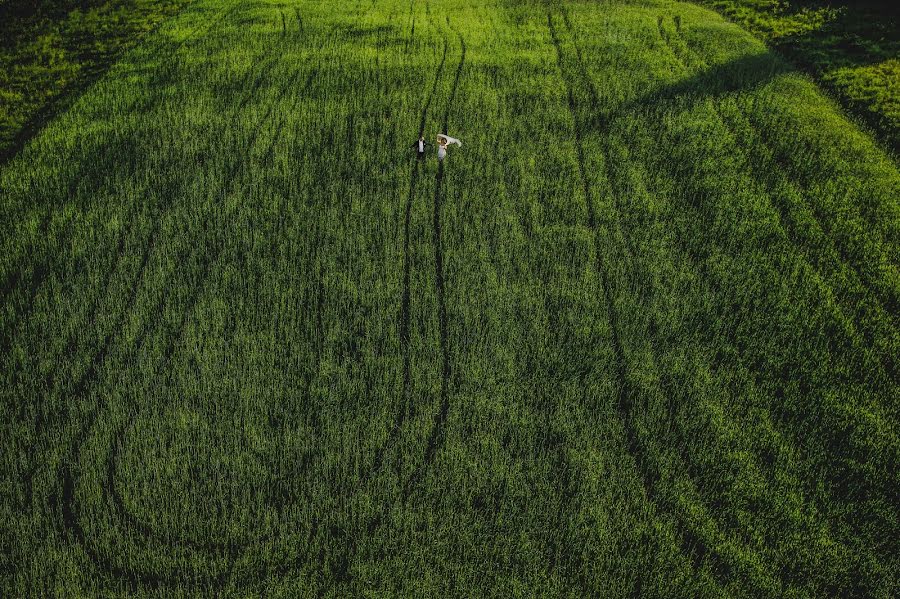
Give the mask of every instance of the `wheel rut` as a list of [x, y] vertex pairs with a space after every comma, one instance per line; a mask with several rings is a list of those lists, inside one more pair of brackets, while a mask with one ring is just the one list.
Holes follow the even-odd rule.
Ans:
[[[39, 292], [53, 272], [55, 262], [52, 257], [58, 253], [58, 249], [54, 251], [46, 251], [43, 261], [39, 253], [32, 252], [27, 265], [9, 274], [0, 287], [0, 304], [7, 303], [8, 299], [23, 286], [25, 298], [23, 304], [28, 307], [4, 325], [3, 331], [0, 335], [0, 354], [5, 353], [11, 345], [13, 337], [17, 329], [33, 310], [33, 306]], [[168, 55], [174, 57], [190, 42], [213, 31], [240, 9], [240, 3], [237, 3], [228, 10], [223, 11], [211, 22], [198, 24], [184, 39], [178, 42], [168, 51]], [[54, 242], [59, 243], [70, 234], [74, 221], [70, 218], [64, 224], [61, 232], [55, 237]], [[66, 197], [71, 199], [77, 191], [78, 178], [72, 178]], [[46, 232], [51, 215], [49, 211], [43, 218], [42, 229]], [[84, 264], [78, 274], [84, 271]]]
[[[410, 230], [413, 202], [419, 185], [421, 166], [419, 159], [415, 158], [411, 170], [410, 181], [405, 203], [404, 216], [403, 267], [400, 316], [399, 337], [403, 363], [402, 370], [402, 398], [387, 440], [378, 449], [373, 464], [363, 476], [363, 482], [367, 481], [381, 469], [386, 452], [395, 445], [404, 422], [412, 410], [411, 388], [410, 323], [410, 281], [411, 271], [410, 248]], [[423, 136], [429, 111], [445, 66], [448, 50], [448, 42], [444, 39], [442, 57], [435, 73], [431, 88], [421, 111], [418, 132], [418, 137]]]
[[[404, 499], [409, 497], [415, 485], [419, 483], [433, 460], [439, 446], [443, 443], [447, 419], [450, 407], [451, 359], [449, 346], [448, 317], [446, 304], [441, 214], [441, 210], [445, 172], [444, 162], [439, 162], [434, 189], [433, 232], [432, 236], [435, 259], [435, 284], [438, 306], [439, 339], [442, 361], [439, 408], [434, 420], [426, 445], [424, 459], [420, 466], [414, 470], [404, 485]], [[451, 90], [442, 119], [442, 128], [444, 132], [448, 131], [451, 110], [465, 65], [467, 50], [465, 39], [460, 33], [456, 31], [461, 47], [461, 55], [455, 74]]]
[[[96, 549], [85, 537], [79, 517], [80, 508], [75, 493], [77, 478], [72, 467], [64, 463], [59, 478], [62, 482], [59, 499], [63, 528], [81, 547], [102, 573], [125, 583], [134, 590], [142, 587], [155, 588], [171, 584], [184, 584], [184, 578], [173, 574], [142, 571], [131, 567], [124, 569]], [[118, 519], [147, 540], [155, 539], [165, 544], [169, 538], [163, 538], [150, 527], [136, 518], [128, 509], [115, 483], [115, 466], [126, 428], [137, 416], [140, 407], [136, 405], [131, 417], [115, 436], [106, 467], [107, 476], [104, 491], [109, 497]], [[226, 555], [230, 564], [227, 571], [206, 581], [222, 588], [231, 581], [234, 566], [247, 546], [236, 542], [210, 542], [187, 539], [177, 539], [178, 544], [192, 547], [213, 555]], [[107, 337], [75, 391], [85, 394], [104, 363], [116, 331], [122, 328], [141, 287], [139, 283], [134, 286], [118, 323]], [[201, 256], [199, 279], [190, 287], [194, 290], [187, 299], [189, 306], [197, 305], [204, 282], [208, 279], [222, 249], [221, 245], [213, 245], [213, 256]], [[246, 146], [250, 148], [254, 146], [276, 107], [296, 85], [301, 77], [300, 72], [290, 80], [251, 131]], [[185, 309], [181, 324], [163, 332], [167, 340], [161, 363], [154, 370], [160, 373], [173, 357], [178, 339], [193, 309]], [[244, 87], [250, 91], [238, 104], [232, 118], [238, 117], [266, 77], [270, 76], [276, 60], [273, 56], [257, 74], [253, 82]], [[86, 440], [98, 417], [98, 409], [76, 435], [68, 462], [74, 465], [80, 461], [81, 446]], [[227, 167], [221, 190], [227, 194], [238, 180], [243, 159], [239, 156]], [[145, 250], [138, 274], [138, 281], [142, 280], [158, 231], [157, 225]], [[264, 154], [264, 159], [269, 161], [284, 122], [283, 118], [276, 127], [272, 140]], [[144, 328], [136, 341], [135, 348], [140, 348], [151, 333], [152, 325]], [[188, 258], [195, 246], [182, 247], [184, 254], [178, 261], [182, 263]], [[317, 68], [309, 74], [302, 89], [307, 89], [317, 73]], [[253, 576], [242, 576], [241, 584], [252, 585]], [[160, 312], [166, 302], [163, 294], [154, 313]]]
[[[658, 476], [646, 455], [639, 438], [634, 420], [636, 390], [627, 376], [627, 359], [621, 337], [621, 326], [608, 275], [608, 269], [603, 260], [603, 248], [600, 241], [595, 207], [586, 169], [581, 128], [585, 123], [579, 112], [574, 90], [576, 83], [565, 63], [561, 42], [551, 13], [548, 13], [548, 25], [557, 56], [557, 65], [566, 85], [568, 108], [574, 123], [574, 141], [580, 180], [587, 207], [588, 225], [592, 232], [596, 261], [595, 267], [600, 278], [601, 292], [606, 309], [615, 360], [614, 367], [617, 381], [616, 402], [617, 410], [623, 423], [626, 450], [634, 462], [648, 500], [659, 509], [666, 509], [666, 502], [656, 491]], [[701, 538], [675, 515], [670, 513], [675, 521], [682, 551], [690, 560], [696, 573], [701, 571], [707, 562], [720, 584], [730, 576], [730, 568], [715, 555]], [[642, 582], [639, 577], [634, 580], [633, 596], [640, 597], [643, 592]], [[586, 75], [586, 68], [582, 64], [580, 71]], [[630, 241], [625, 239], [631, 255]]]

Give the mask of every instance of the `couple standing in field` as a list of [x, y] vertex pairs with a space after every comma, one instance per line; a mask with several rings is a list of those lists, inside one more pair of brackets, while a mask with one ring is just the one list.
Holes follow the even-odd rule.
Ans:
[[[448, 145], [455, 144], [461, 147], [462, 145], [460, 140], [448, 136], [444, 134], [437, 134], [438, 154], [438, 160], [443, 161], [447, 154]], [[432, 145], [425, 140], [424, 136], [422, 136], [411, 146], [416, 149], [418, 158], [424, 160], [426, 148]]]

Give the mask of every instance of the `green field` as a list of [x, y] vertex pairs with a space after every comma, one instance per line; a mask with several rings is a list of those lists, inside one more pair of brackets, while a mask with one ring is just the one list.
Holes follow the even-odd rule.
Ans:
[[[195, 0], [131, 50], [0, 170], [0, 597], [347, 597], [895, 597], [900, 595], [900, 431], [900, 167], [812, 82], [750, 35], [706, 8], [667, 0], [556, 2], [509, 0]], [[463, 139], [444, 162], [415, 159], [409, 147], [420, 131]]]

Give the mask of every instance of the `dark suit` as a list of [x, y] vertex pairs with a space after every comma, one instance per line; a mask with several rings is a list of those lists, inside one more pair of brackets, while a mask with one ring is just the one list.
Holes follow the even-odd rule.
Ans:
[[432, 145], [430, 143], [423, 140], [418, 140], [410, 146], [416, 150], [418, 159], [423, 159], [425, 156], [426, 149]]

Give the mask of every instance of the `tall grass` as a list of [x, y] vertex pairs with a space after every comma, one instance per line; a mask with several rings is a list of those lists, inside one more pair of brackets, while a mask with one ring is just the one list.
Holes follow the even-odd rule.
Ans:
[[[131, 52], [0, 172], [3, 402], [0, 588], [8, 595], [279, 596], [411, 595], [745, 597], [895, 596], [897, 590], [897, 247], [899, 174], [895, 165], [805, 77], [709, 10], [674, 2], [502, 2], [360, 0], [347, 3], [199, 0]], [[416, 162], [409, 147], [421, 131], [462, 138], [445, 162]]]

